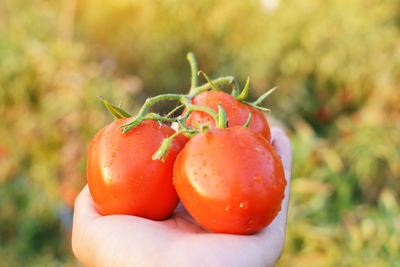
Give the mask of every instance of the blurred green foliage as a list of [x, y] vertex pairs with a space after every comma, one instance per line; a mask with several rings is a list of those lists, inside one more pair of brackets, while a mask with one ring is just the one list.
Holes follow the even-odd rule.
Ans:
[[[73, 204], [73, 199], [85, 182], [86, 149], [93, 134], [111, 119], [96, 96], [100, 95], [135, 112], [145, 96], [168, 91], [186, 91], [190, 81], [189, 68], [184, 55], [189, 51], [195, 51], [200, 67], [212, 77], [232, 74], [242, 83], [249, 74], [254, 97], [276, 85], [281, 88], [265, 102], [273, 110], [271, 115], [283, 122], [290, 134], [294, 151], [292, 187], [286, 247], [279, 266], [400, 266], [400, 87], [400, 1], [389, 0], [320, 1], [316, 0], [209, 1], [81, 0], [1, 0], [0, 5], [0, 253], [0, 266], [75, 266], [76, 262], [71, 254], [68, 234], [59, 221], [60, 206]], [[165, 104], [157, 110], [162, 111], [169, 106]]]

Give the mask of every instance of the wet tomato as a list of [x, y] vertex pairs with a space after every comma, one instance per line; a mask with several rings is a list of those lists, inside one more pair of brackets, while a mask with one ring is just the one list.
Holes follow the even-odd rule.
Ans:
[[240, 127], [233, 127], [224, 129], [216, 128], [211, 130], [207, 133], [201, 133], [193, 137], [185, 146], [177, 158], [174, 167], [174, 185], [183, 204], [190, 214], [204, 227], [213, 232], [237, 234], [252, 234], [267, 226], [275, 217], [281, 208], [286, 181], [281, 160], [267, 140], [258, 133], [248, 128]]
[[[260, 134], [270, 142], [270, 127], [263, 113], [256, 109], [237, 100], [232, 96], [226, 93], [218, 91], [207, 91], [201, 93], [193, 98], [191, 102], [195, 105], [207, 106], [217, 112], [218, 110], [218, 105], [220, 102], [222, 107], [225, 111], [228, 119], [228, 127], [238, 126], [242, 126], [247, 122], [250, 112], [252, 112], [252, 116], [249, 127]], [[204, 124], [208, 122], [212, 128], [216, 125], [213, 119], [208, 113], [201, 111], [195, 111], [189, 115], [186, 121], [186, 124], [196, 128], [196, 124]]]
[[93, 139], [89, 147], [87, 169], [87, 174], [89, 189], [97, 209], [102, 215], [119, 214], [129, 214], [155, 220], [162, 220], [169, 216], [176, 206], [179, 200], [172, 182], [172, 173], [175, 160], [187, 140], [186, 137], [180, 136], [174, 139], [166, 158], [165, 162], [158, 160], [152, 160], [152, 156], [158, 149], [163, 140], [175, 132], [172, 128], [166, 125], [159, 125], [156, 121], [148, 120], [143, 122], [124, 135], [119, 127], [131, 119], [126, 118], [117, 120], [100, 130]]

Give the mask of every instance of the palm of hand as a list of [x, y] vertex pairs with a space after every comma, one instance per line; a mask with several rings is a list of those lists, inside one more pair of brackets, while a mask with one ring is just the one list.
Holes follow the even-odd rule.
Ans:
[[96, 209], [87, 187], [78, 196], [75, 207], [74, 222], [72, 241], [73, 250], [78, 259], [87, 266], [224, 266], [272, 266], [278, 260], [284, 245], [289, 191], [290, 187], [291, 153], [290, 143], [282, 130], [273, 127], [272, 132], [273, 144], [277, 152], [281, 156], [285, 171], [285, 175], [288, 182], [285, 193], [285, 198], [282, 204], [282, 210], [270, 225], [257, 234], [248, 236], [210, 233], [201, 227], [187, 212], [181, 204], [177, 208], [169, 219], [161, 222], [144, 219], [139, 217], [123, 215], [101, 216]]

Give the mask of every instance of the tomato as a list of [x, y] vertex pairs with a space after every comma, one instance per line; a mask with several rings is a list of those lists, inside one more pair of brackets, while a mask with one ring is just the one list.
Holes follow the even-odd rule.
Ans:
[[[252, 116], [249, 127], [259, 133], [269, 141], [271, 135], [269, 125], [263, 113], [260, 111], [248, 105], [244, 104], [237, 100], [232, 96], [226, 93], [218, 91], [207, 91], [201, 93], [193, 98], [191, 102], [195, 105], [207, 106], [217, 112], [218, 112], [218, 105], [220, 102], [222, 107], [225, 111], [228, 119], [228, 127], [238, 126], [242, 126], [247, 122], [250, 112], [252, 112]], [[195, 111], [189, 115], [186, 121], [186, 124], [196, 128], [196, 123], [203, 124], [208, 122], [212, 128], [216, 125], [213, 119], [208, 113], [201, 111]]]
[[248, 128], [240, 127], [234, 127], [225, 129], [215, 128], [206, 133], [201, 133], [193, 137], [185, 146], [177, 158], [174, 167], [174, 185], [183, 204], [190, 214], [204, 227], [213, 232], [237, 234], [251, 234], [260, 230], [271, 222], [280, 210], [286, 184], [283, 168], [280, 158], [266, 139], [256, 132]]
[[187, 140], [185, 136], [179, 136], [173, 141], [165, 161], [152, 160], [152, 156], [158, 149], [165, 138], [176, 132], [167, 125], [159, 125], [156, 121], [148, 120], [143, 122], [125, 134], [118, 127], [132, 119], [126, 118], [117, 120], [105, 127], [96, 134], [91, 143], [89, 148], [87, 168], [87, 176], [89, 189], [97, 209], [102, 215], [119, 214], [129, 214], [155, 220], [162, 220], [169, 216], [179, 202], [177, 194], [172, 182], [173, 163]]

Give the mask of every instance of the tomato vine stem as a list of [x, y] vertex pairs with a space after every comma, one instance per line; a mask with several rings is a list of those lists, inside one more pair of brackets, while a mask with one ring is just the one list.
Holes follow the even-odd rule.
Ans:
[[241, 95], [239, 95], [235, 97], [238, 101], [242, 101], [246, 100], [249, 94], [249, 90], [250, 78], [248, 77], [244, 88], [240, 94]]
[[163, 162], [164, 162], [168, 153], [170, 147], [174, 138], [179, 135], [182, 134], [186, 136], [191, 137], [199, 132], [199, 130], [194, 129], [190, 129], [188, 130], [181, 130], [176, 132], [170, 136], [166, 138], [165, 138], [160, 147], [152, 156], [152, 159], [155, 160], [160, 160]]
[[198, 71], [197, 63], [194, 54], [191, 52], [190, 51], [187, 55], [187, 60], [189, 61], [191, 69], [191, 82], [190, 93], [197, 87], [198, 81], [197, 73]]
[[[136, 116], [134, 117], [128, 112], [123, 109], [108, 102], [103, 97], [101, 99], [107, 108], [116, 119], [131, 117], [133, 118], [126, 123], [120, 126], [123, 133], [126, 133], [143, 121], [151, 119], [159, 121], [177, 122], [181, 129], [187, 130], [190, 129], [186, 126], [185, 122], [189, 115], [194, 111], [202, 111], [207, 113], [214, 118], [216, 127], [226, 127], [227, 123], [227, 120], [225, 112], [222, 107], [218, 107], [218, 113], [208, 107], [192, 104], [191, 99], [197, 95], [210, 89], [220, 91], [217, 85], [229, 83], [232, 87], [232, 94], [238, 101], [263, 111], [270, 111], [269, 109], [259, 106], [259, 104], [278, 87], [275, 87], [266, 92], [253, 102], [249, 102], [245, 101], [249, 94], [249, 78], [247, 78], [246, 84], [241, 92], [239, 92], [239, 87], [236, 80], [233, 76], [226, 76], [211, 80], [203, 71], [199, 71], [195, 57], [193, 53], [189, 52], [187, 55], [187, 60], [189, 61], [191, 69], [191, 86], [188, 94], [164, 94], [152, 97], [146, 99], [143, 105]], [[182, 104], [175, 108], [164, 117], [153, 113], [147, 114], [151, 106], [162, 100], [177, 100]], [[170, 118], [174, 113], [182, 107], [186, 108], [185, 114], [180, 118]], [[198, 87], [198, 75], [202, 74], [207, 81], [208, 82]], [[249, 121], [251, 118], [251, 113], [249, 116]]]
[[216, 127], [219, 128], [227, 128], [227, 119], [225, 110], [222, 107], [220, 102], [218, 105], [218, 115], [216, 120], [215, 121]]
[[243, 126], [243, 127], [247, 128], [250, 124], [252, 117], [252, 115], [253, 111], [250, 111], [249, 114], [248, 120], [246, 122]]
[[145, 116], [150, 107], [156, 103], [163, 100], [176, 100], [180, 101], [184, 105], [185, 105], [188, 110], [195, 110], [192, 108], [196, 108], [197, 110], [204, 111], [208, 113], [216, 119], [217, 113], [213, 110], [204, 106], [200, 106], [192, 107], [195, 106], [190, 103], [190, 99], [194, 97], [194, 96], [211, 88], [217, 84], [227, 83], [231, 83], [235, 78], [228, 76], [226, 77], [222, 77], [209, 82], [199, 87], [197, 87], [193, 90], [194, 94], [185, 95], [181, 94], [164, 94], [148, 98], [146, 100], [144, 104], [139, 111], [136, 117], [130, 121], [119, 127], [123, 128], [123, 133], [127, 132], [136, 126], [141, 122], [141, 118]]
[[200, 70], [199, 72], [198, 70], [198, 75], [202, 74], [203, 76], [215, 91], [221, 91], [213, 82], [208, 76], [206, 73]]

